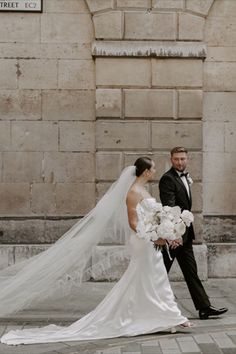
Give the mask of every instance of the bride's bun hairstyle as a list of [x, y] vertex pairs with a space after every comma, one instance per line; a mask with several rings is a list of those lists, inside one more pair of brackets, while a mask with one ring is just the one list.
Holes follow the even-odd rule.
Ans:
[[152, 166], [152, 159], [148, 157], [140, 157], [135, 161], [134, 165], [136, 168], [136, 175], [137, 177], [141, 176], [143, 172], [147, 169], [150, 170]]

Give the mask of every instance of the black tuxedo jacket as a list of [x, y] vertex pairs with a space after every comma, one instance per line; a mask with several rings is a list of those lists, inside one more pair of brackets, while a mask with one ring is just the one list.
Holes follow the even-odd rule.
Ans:
[[[162, 205], [175, 206], [179, 206], [183, 210], [187, 210], [191, 211], [192, 204], [192, 200], [190, 188], [189, 187], [190, 195], [189, 197], [185, 186], [178, 174], [173, 167], [165, 173], [161, 178], [159, 183], [160, 197]], [[184, 243], [188, 239], [195, 239], [194, 229], [192, 223], [191, 226], [187, 228], [186, 232], [183, 236]]]

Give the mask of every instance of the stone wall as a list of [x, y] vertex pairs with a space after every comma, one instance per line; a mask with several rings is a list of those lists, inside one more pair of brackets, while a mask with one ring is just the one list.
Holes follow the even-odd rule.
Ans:
[[[234, 11], [231, 0], [163, 0], [44, 0], [44, 14], [24, 14], [0, 13], [1, 38], [0, 49], [0, 194], [0, 242], [7, 245], [1, 247], [3, 266], [19, 253], [26, 256], [37, 250], [32, 244], [52, 243], [81, 216], [89, 210], [117, 177], [124, 166], [132, 164], [139, 155], [150, 154], [157, 164], [157, 178], [150, 186], [151, 193], [158, 198], [158, 181], [163, 172], [169, 168], [169, 150], [176, 145], [184, 145], [190, 150], [189, 171], [194, 179], [193, 192], [197, 244], [204, 240], [212, 242], [212, 221], [209, 216], [234, 214], [234, 196], [227, 202], [233, 175], [234, 130], [233, 119], [234, 97], [232, 92], [236, 81], [234, 77], [234, 62], [235, 20], [230, 16], [230, 26], [226, 25], [228, 15]], [[206, 246], [195, 246], [202, 279], [207, 277]], [[217, 161], [222, 162], [222, 155], [225, 161], [215, 166], [227, 171], [224, 181], [216, 179], [211, 166]], [[204, 234], [202, 207], [204, 203], [205, 221]], [[202, 181], [202, 158], [204, 162], [204, 185]], [[223, 192], [221, 196], [215, 192], [220, 186]], [[215, 268], [209, 257], [210, 270]], [[177, 279], [179, 275], [174, 271], [173, 277]], [[211, 270], [210, 276], [217, 275]]]

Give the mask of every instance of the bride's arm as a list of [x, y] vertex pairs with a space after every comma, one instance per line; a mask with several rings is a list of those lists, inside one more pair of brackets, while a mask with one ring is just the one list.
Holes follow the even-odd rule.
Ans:
[[141, 201], [142, 197], [137, 193], [133, 191], [130, 191], [127, 196], [126, 204], [127, 204], [128, 219], [130, 227], [136, 232], [138, 222], [138, 218], [136, 210], [137, 204]]

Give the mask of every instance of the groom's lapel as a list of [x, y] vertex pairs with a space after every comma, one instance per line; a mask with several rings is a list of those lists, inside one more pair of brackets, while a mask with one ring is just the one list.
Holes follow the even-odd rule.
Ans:
[[178, 174], [174, 169], [175, 168], [172, 168], [172, 172], [174, 176], [176, 181], [180, 184], [188, 200], [191, 202], [191, 195], [190, 186], [189, 188], [190, 194], [189, 196], [186, 188], [182, 180]]

